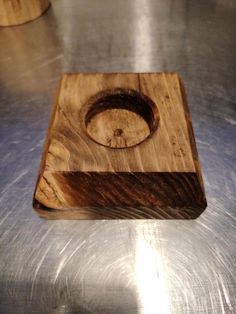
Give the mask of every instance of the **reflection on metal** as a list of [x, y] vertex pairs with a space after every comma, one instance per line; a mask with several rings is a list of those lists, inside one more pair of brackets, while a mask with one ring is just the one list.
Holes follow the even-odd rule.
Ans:
[[[236, 1], [206, 1], [138, 0], [105, 1], [51, 0], [52, 8], [41, 18], [23, 26], [0, 29], [0, 237], [0, 313], [27, 313], [136, 314], [165, 313], [232, 314], [236, 312], [235, 264], [236, 204], [235, 192], [236, 152], [235, 74], [236, 70], [235, 55]], [[203, 172], [208, 202], [207, 210], [196, 221], [43, 221], [33, 212], [31, 203], [44, 139], [56, 85], [63, 72], [96, 71], [122, 72], [135, 71], [161, 71], [178, 71], [185, 83]]]
[[131, 9], [133, 13], [134, 17], [134, 25], [135, 31], [133, 35], [134, 37], [134, 53], [135, 59], [134, 57], [135, 62], [134, 69], [138, 72], [140, 68], [140, 58], [142, 63], [142, 67], [145, 69], [151, 69], [151, 65], [153, 54], [152, 30], [153, 25], [151, 18], [150, 20], [152, 5], [152, 1], [148, 0], [139, 0], [131, 3], [133, 4]]
[[[141, 311], [142, 314], [152, 314], [161, 313], [165, 314], [170, 313], [169, 305], [169, 299], [166, 284], [165, 271], [162, 260], [162, 257], [157, 247], [155, 246], [151, 247], [151, 239], [147, 239], [138, 233], [136, 241], [135, 256], [135, 271], [140, 301]], [[141, 229], [142, 225], [138, 227]]]

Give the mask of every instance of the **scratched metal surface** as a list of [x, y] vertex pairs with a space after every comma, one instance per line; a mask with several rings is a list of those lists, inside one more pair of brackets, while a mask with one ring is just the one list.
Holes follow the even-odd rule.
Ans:
[[[236, 198], [236, 150], [235, 146], [236, 130], [236, 60], [236, 1], [191, 1], [132, 0], [108, 1], [52, 0], [52, 7], [42, 18], [23, 26], [0, 29], [0, 236], [0, 313], [133, 313], [151, 314], [156, 313], [236, 313], [235, 267], [236, 263], [236, 224], [235, 220]], [[199, 219], [192, 221], [43, 221], [32, 210], [31, 201], [56, 84], [62, 73], [74, 71], [177, 71], [185, 81], [203, 171], [208, 202], [208, 208]]]

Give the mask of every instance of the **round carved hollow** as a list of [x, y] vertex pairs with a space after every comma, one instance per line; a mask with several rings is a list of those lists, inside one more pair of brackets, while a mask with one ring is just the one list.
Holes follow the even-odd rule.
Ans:
[[90, 99], [82, 108], [81, 113], [82, 122], [86, 133], [92, 140], [99, 144], [112, 148], [125, 148], [134, 146], [142, 142], [156, 130], [159, 122], [159, 113], [156, 104], [148, 97], [134, 90], [124, 89], [113, 89], [98, 93]]
[[35, 19], [41, 15], [46, 11], [50, 4], [49, 0], [0, 0], [0, 26], [9, 26], [22, 24]]

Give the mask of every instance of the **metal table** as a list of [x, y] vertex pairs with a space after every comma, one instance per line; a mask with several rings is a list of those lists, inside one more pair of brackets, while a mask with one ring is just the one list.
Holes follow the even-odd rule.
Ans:
[[[0, 29], [0, 261], [0, 313], [117, 313], [121, 314], [142, 313], [148, 314], [157, 313], [236, 313], [236, 308], [236, 227], [235, 216], [236, 202], [236, 108], [235, 104], [236, 94], [236, 4], [234, 0], [196, 1], [127, 0], [113, 1], [52, 0], [52, 6], [43, 17], [25, 25]], [[163, 221], [159, 220], [123, 221], [48, 221], [40, 219], [32, 209], [32, 197], [52, 103], [57, 83], [62, 73], [75, 71], [108, 72], [177, 71], [185, 83], [204, 176], [208, 207], [201, 217], [192, 221]]]

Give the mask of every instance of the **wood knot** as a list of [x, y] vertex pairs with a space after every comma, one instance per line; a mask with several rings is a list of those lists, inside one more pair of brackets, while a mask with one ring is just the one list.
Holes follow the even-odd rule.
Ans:
[[121, 129], [115, 129], [114, 132], [114, 136], [121, 136], [123, 132], [123, 130]]

